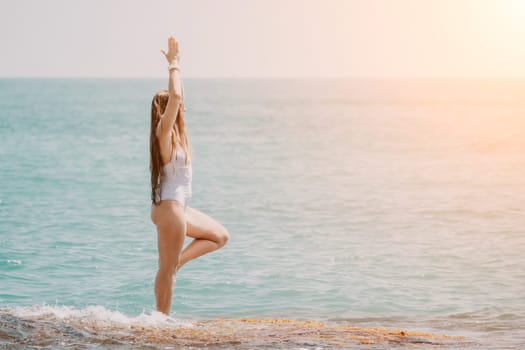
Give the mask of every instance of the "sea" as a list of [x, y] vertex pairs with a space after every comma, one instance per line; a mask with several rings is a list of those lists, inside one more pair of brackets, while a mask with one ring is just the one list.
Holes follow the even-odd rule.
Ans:
[[399, 348], [524, 349], [525, 341], [525, 80], [488, 78], [364, 79], [185, 79], [186, 119], [193, 156], [193, 195], [188, 204], [218, 221], [231, 233], [227, 245], [188, 263], [177, 273], [170, 316], [156, 312], [153, 285], [158, 262], [156, 230], [150, 219], [149, 136], [151, 99], [157, 91], [167, 88], [167, 79], [81, 78], [4, 78], [0, 80], [0, 349], [395, 349]]

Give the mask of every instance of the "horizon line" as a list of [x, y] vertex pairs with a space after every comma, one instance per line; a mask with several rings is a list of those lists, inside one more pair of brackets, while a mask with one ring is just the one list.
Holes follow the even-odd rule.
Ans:
[[[512, 79], [521, 80], [525, 79], [525, 76], [469, 76], [452, 75], [448, 76], [340, 76], [342, 77], [334, 76], [286, 76], [264, 77], [249, 76], [243, 77], [231, 77], [225, 76], [207, 77], [191, 76], [182, 78], [189, 80], [353, 80], [433, 80], [470, 79], [474, 80], [478, 79], [483, 80], [498, 80], [503, 79], [508, 80]], [[34, 76], [0, 76], [0, 79], [153, 79], [168, 79], [164, 76], [50, 76], [46, 75], [40, 76], [36, 75]]]

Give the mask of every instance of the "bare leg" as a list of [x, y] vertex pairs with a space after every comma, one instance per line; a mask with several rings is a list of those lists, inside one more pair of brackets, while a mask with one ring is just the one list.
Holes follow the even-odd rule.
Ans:
[[182, 251], [179, 261], [178, 269], [180, 269], [183, 265], [189, 261], [208, 253], [218, 249], [220, 246], [217, 242], [205, 239], [196, 238]]
[[229, 238], [229, 234], [225, 227], [213, 218], [194, 208], [188, 206], [186, 209], [187, 228], [186, 233], [189, 237], [195, 238], [181, 253], [177, 270], [189, 261], [216, 250], [220, 248], [226, 244]]
[[156, 213], [156, 219], [158, 239], [159, 265], [155, 281], [155, 293], [157, 310], [169, 315], [171, 303], [174, 282], [173, 277], [176, 272], [176, 268], [179, 263], [179, 258], [183, 245], [186, 232], [186, 226], [183, 208], [177, 204], [163, 201], [159, 206]]

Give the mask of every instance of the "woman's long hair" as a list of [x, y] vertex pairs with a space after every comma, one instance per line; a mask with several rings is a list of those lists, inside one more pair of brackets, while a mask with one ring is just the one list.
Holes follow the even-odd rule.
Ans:
[[[163, 113], [164, 113], [169, 97], [168, 90], [160, 90], [153, 98], [151, 108], [150, 142], [150, 161], [151, 183], [151, 199], [153, 204], [157, 205], [160, 200], [161, 182], [161, 178], [164, 174], [162, 161], [158, 139], [156, 135], [157, 126]], [[182, 100], [178, 113], [174, 127], [178, 132], [182, 147], [186, 155], [185, 160], [186, 165], [192, 157], [189, 145], [189, 140], [184, 118], [184, 106]], [[174, 150], [177, 146], [175, 137], [172, 137], [172, 144]]]

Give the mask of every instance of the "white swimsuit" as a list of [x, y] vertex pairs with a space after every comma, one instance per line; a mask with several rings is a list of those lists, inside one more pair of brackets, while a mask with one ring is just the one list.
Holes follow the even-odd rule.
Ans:
[[191, 159], [186, 166], [185, 161], [185, 153], [181, 146], [178, 143], [177, 146], [173, 153], [171, 161], [163, 166], [164, 174], [161, 178], [161, 183], [160, 200], [176, 200], [186, 209], [188, 201], [189, 201], [192, 195], [192, 168]]

